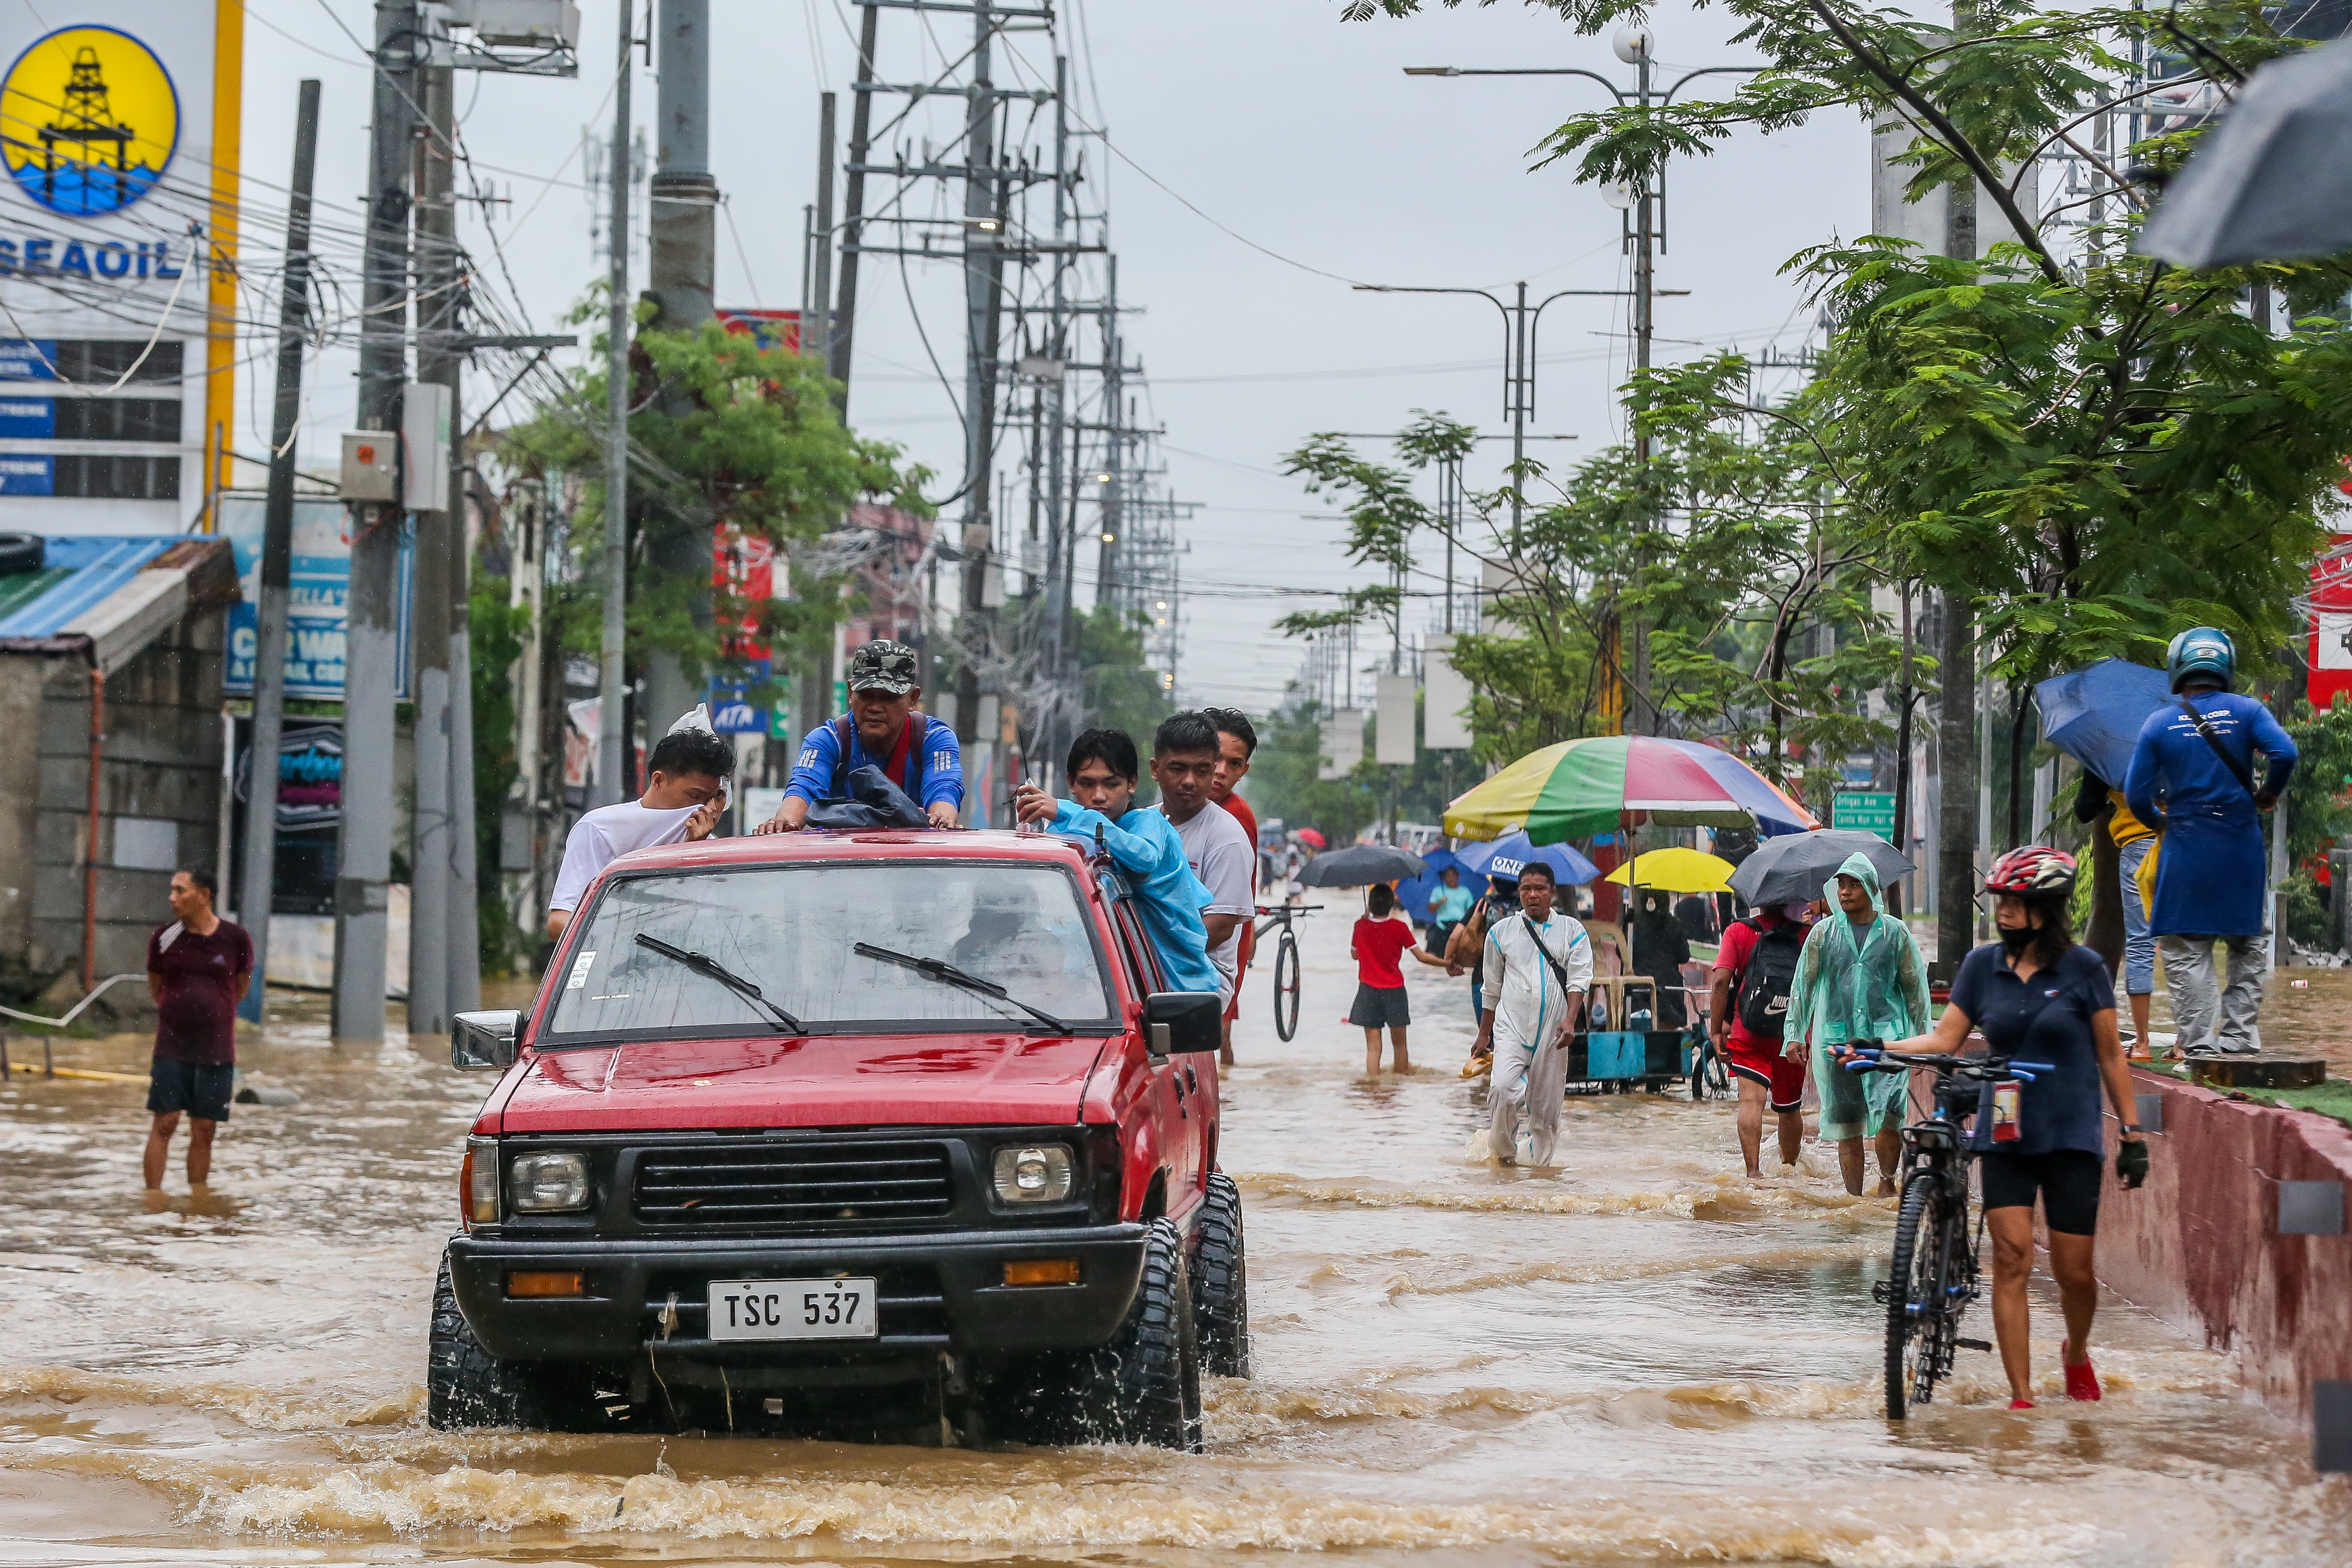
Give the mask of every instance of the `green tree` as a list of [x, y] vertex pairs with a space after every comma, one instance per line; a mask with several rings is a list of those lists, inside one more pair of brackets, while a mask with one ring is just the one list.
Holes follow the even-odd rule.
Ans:
[[[882, 498], [921, 517], [931, 513], [919, 493], [927, 471], [904, 465], [895, 444], [861, 438], [839, 423], [829, 382], [815, 361], [708, 323], [691, 333], [641, 329], [631, 345], [630, 590], [626, 613], [628, 663], [635, 668], [655, 650], [677, 655], [691, 679], [727, 664], [722, 628], [750, 626], [774, 649], [779, 666], [813, 664], [844, 608], [818, 542], [843, 524], [852, 501]], [[499, 455], [516, 470], [534, 477], [558, 468], [593, 476], [572, 527], [582, 570], [555, 601], [565, 648], [585, 653], [601, 644], [604, 371], [592, 369], [503, 439]], [[711, 591], [708, 565], [668, 570], [661, 564], [694, 555], [698, 531], [715, 526], [773, 543], [793, 586], [791, 597], [753, 601], [724, 594], [710, 607], [715, 626], [695, 625], [696, 603]], [[773, 683], [752, 690], [756, 701], [774, 699]]]
[[470, 677], [474, 738], [472, 774], [476, 843], [477, 898], [483, 974], [506, 975], [526, 972], [524, 941], [503, 901], [499, 871], [502, 825], [506, 802], [518, 773], [516, 692], [511, 670], [523, 651], [529, 628], [527, 610], [509, 603], [509, 580], [479, 573], [470, 582]]
[[[2231, 629], [2258, 672], [2273, 668], [2292, 623], [2289, 603], [2321, 531], [2314, 511], [2352, 440], [2352, 343], [2336, 317], [2305, 313], [2274, 333], [2241, 307], [2247, 289], [2280, 290], [2302, 311], [2342, 298], [2352, 277], [2341, 260], [2187, 273], [2130, 250], [2147, 193], [2075, 138], [2079, 128], [2122, 94], [2135, 58], [2169, 57], [2182, 66], [2167, 85], [2237, 77], [2288, 47], [2254, 5], [2048, 10], [1997, 0], [1973, 6], [1963, 33], [1835, 0], [1726, 0], [1766, 67], [1726, 99], [1609, 110], [1572, 118], [1544, 143], [1544, 161], [1573, 160], [1579, 181], [1654, 184], [1668, 156], [1703, 156], [1738, 129], [1783, 130], [1824, 110], [1862, 111], [1874, 124], [1908, 126], [1914, 197], [1942, 188], [1983, 193], [1987, 232], [2011, 235], [1983, 259], [1939, 257], [1881, 235], [1808, 250], [1790, 263], [1840, 324], [1813, 383], [1787, 415], [1821, 451], [1857, 528], [1890, 542], [1895, 571], [1970, 601], [2013, 684], [2106, 654], [2145, 655], [2179, 628], [2206, 622]], [[2116, 216], [2073, 237], [2064, 211], [2026, 212], [2010, 171], [2067, 141], [2111, 182], [2099, 197]], [[1639, 12], [1628, 0], [1537, 0], [1588, 35]], [[2159, 171], [2177, 165], [2202, 131], [2186, 130], [2146, 142], [2130, 154]], [[1418, 12], [1423, 0], [1349, 0], [1349, 18]]]
[[[1659, 714], [1670, 729], [1707, 736], [1745, 753], [1782, 783], [1825, 796], [1832, 771], [1793, 765], [1790, 752], [1831, 759], [1885, 742], [1889, 727], [1863, 710], [1861, 693], [1885, 681], [1900, 653], [1870, 606], [1869, 589], [1885, 569], [1884, 536], [1855, 524], [1828, 458], [1794, 413], [1746, 403], [1747, 361], [1731, 354], [1637, 375], [1627, 393], [1647, 452], [1612, 447], [1561, 476], [1551, 500], [1522, 495], [1519, 519], [1510, 520], [1510, 490], [1475, 498], [1475, 515], [1454, 541], [1502, 584], [1487, 602], [1487, 629], [1455, 636], [1453, 661], [1475, 689], [1470, 716], [1479, 760], [1501, 763], [1564, 738], [1621, 732], [1633, 705]], [[1407, 473], [1362, 460], [1338, 437], [1319, 437], [1288, 459], [1292, 469], [1346, 506], [1349, 559], [1387, 568], [1397, 581], [1416, 566], [1416, 536], [1449, 528], [1412, 496]], [[1391, 588], [1362, 589], [1334, 609], [1293, 616], [1281, 624], [1295, 633], [1397, 615], [1400, 600]], [[1647, 628], [1647, 674], [1621, 653], [1626, 625]], [[1513, 482], [1530, 490], [1546, 476], [1531, 464]]]
[[1122, 729], [1136, 737], [1140, 751], [1149, 756], [1151, 737], [1160, 720], [1175, 710], [1162, 675], [1145, 665], [1144, 626], [1139, 617], [1125, 616], [1113, 605], [1099, 605], [1078, 622], [1079, 659], [1085, 680], [1085, 715], [1081, 726]]

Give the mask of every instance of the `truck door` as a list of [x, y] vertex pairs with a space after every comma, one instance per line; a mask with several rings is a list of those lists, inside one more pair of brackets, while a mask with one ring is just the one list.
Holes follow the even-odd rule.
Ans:
[[[1194, 1056], [1150, 1057], [1154, 1085], [1153, 1109], [1160, 1132], [1169, 1176], [1167, 1203], [1171, 1211], [1182, 1210], [1205, 1184], [1206, 1118], [1215, 1092], [1213, 1084], [1203, 1093]], [[1114, 906], [1115, 917], [1131, 970], [1140, 974], [1145, 992], [1169, 988], [1159, 967], [1156, 951], [1144, 932], [1130, 900], [1121, 898]]]

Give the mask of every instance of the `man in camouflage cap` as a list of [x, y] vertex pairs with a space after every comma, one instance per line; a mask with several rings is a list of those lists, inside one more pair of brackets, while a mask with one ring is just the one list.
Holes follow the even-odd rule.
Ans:
[[952, 828], [957, 824], [964, 790], [959, 743], [950, 727], [919, 711], [921, 690], [919, 655], [913, 648], [894, 640], [877, 639], [861, 645], [850, 658], [847, 678], [849, 714], [819, 726], [805, 737], [776, 816], [754, 831], [761, 832], [798, 831], [817, 801], [845, 799], [847, 775], [858, 767], [876, 766], [925, 809], [932, 828]]

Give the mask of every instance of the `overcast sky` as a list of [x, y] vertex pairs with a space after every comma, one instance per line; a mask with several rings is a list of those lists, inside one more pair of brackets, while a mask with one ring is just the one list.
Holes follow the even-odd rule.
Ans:
[[[1500, 316], [1479, 299], [1362, 294], [1346, 280], [1439, 286], [1622, 288], [1630, 278], [1616, 212], [1559, 169], [1530, 173], [1528, 150], [1556, 123], [1604, 96], [1580, 78], [1407, 78], [1403, 65], [1581, 66], [1631, 83], [1605, 38], [1580, 38], [1549, 12], [1507, 5], [1401, 21], [1341, 24], [1339, 0], [1067, 0], [1060, 12], [1083, 116], [1098, 115], [1118, 156], [1089, 161], [1097, 199], [1108, 199], [1130, 345], [1150, 375], [1146, 419], [1162, 425], [1171, 490], [1201, 509], [1185, 526], [1182, 697], [1265, 708], [1277, 702], [1303, 652], [1271, 630], [1276, 616], [1362, 579], [1339, 558], [1328, 509], [1276, 472], [1282, 455], [1316, 430], [1392, 431], [1425, 407], [1500, 432]], [[1858, 120], [1843, 116], [1769, 139], [1748, 135], [1671, 172], [1662, 287], [1693, 291], [1659, 303], [1660, 358], [1804, 339], [1811, 316], [1778, 268], [1798, 248], [1867, 228], [1867, 139]], [[718, 236], [719, 303], [787, 308], [799, 302], [803, 206], [814, 197], [817, 94], [853, 78], [855, 5], [831, 0], [713, 0], [713, 164], [727, 203]], [[512, 202], [465, 218], [467, 239], [484, 271], [544, 331], [600, 273], [580, 154], [583, 130], [609, 134], [615, 22], [612, 0], [586, 0], [583, 73], [576, 80], [461, 77], [457, 97], [477, 174]], [[367, 0], [249, 0], [245, 156], [257, 212], [278, 206], [289, 162], [295, 81], [311, 74], [325, 81], [319, 192], [339, 226], [356, 226], [366, 162], [367, 79], [352, 38], [373, 28]], [[912, 328], [909, 293], [951, 378], [961, 379], [957, 270], [917, 266], [903, 294], [896, 270], [866, 274], [854, 377], [853, 422], [950, 476], [962, 468], [957, 416]], [[1563, 299], [1545, 316], [1535, 430], [1582, 438], [1535, 448], [1545, 460], [1599, 449], [1621, 428], [1611, 397], [1627, 360], [1622, 301]], [[1749, 57], [1727, 48], [1720, 16], [1668, 10], [1655, 18], [1663, 78]], [[351, 360], [330, 354], [311, 392], [304, 451], [320, 466], [352, 418]], [[916, 13], [883, 12], [883, 76], [901, 80], [929, 47]], [[250, 376], [238, 397], [249, 423], [266, 419], [268, 388]], [[1507, 449], [1486, 443], [1471, 482], [1495, 484]], [[656, 84], [639, 71], [635, 117], [650, 128]], [[496, 385], [487, 371], [468, 385], [469, 420]], [[255, 239], [277, 246], [277, 220], [257, 215]]]

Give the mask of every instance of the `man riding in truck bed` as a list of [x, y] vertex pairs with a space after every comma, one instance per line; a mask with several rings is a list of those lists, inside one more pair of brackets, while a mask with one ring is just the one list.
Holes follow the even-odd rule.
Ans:
[[849, 713], [812, 729], [803, 742], [776, 815], [754, 831], [761, 833], [801, 830], [813, 805], [848, 797], [847, 777], [859, 767], [874, 766], [923, 809], [932, 828], [955, 828], [965, 793], [959, 743], [951, 727], [919, 710], [922, 693], [916, 650], [898, 641], [876, 639], [859, 647], [850, 659], [847, 680]]

